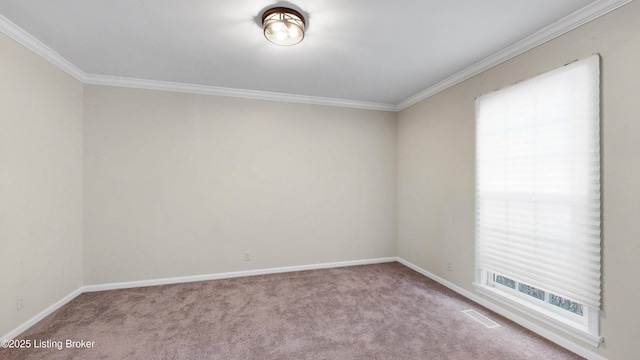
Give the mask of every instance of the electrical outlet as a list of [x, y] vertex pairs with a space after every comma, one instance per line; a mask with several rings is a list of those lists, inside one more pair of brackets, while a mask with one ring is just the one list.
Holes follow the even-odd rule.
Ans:
[[248, 251], [246, 251], [244, 255], [244, 261], [250, 261], [251, 259], [250, 252]]
[[24, 295], [18, 295], [16, 298], [17, 311], [18, 310], [23, 309], [25, 305], [24, 300]]
[[453, 262], [449, 261], [447, 263], [447, 271], [452, 272], [452, 263]]

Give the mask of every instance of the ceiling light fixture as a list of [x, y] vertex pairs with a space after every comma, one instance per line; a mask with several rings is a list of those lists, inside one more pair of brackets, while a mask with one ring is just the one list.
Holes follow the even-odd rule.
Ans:
[[264, 36], [271, 42], [283, 46], [294, 45], [302, 41], [304, 37], [305, 23], [304, 17], [298, 12], [292, 9], [281, 7], [277, 7], [265, 11], [262, 17]]

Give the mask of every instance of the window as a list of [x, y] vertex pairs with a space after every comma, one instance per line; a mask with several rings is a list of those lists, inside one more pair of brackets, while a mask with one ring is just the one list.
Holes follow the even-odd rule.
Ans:
[[601, 219], [600, 208], [600, 162], [599, 55], [590, 57], [517, 84], [476, 98], [476, 287], [482, 292], [596, 346], [602, 341], [599, 336]]

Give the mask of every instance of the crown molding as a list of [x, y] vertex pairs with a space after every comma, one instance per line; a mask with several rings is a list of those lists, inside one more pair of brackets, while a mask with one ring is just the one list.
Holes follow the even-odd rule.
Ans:
[[395, 112], [397, 108], [395, 104], [329, 98], [270, 92], [199, 85], [118, 77], [87, 74], [68, 61], [59, 54], [0, 14], [0, 31], [46, 60], [82, 83], [87, 84], [102, 85], [166, 91], [221, 96], [251, 99], [338, 107]]
[[16, 25], [0, 14], [0, 31], [17, 42], [59, 68], [82, 83], [87, 74], [65, 59], [59, 54], [44, 44], [21, 28]]
[[440, 82], [417, 94], [397, 104], [396, 111], [402, 110], [449, 88], [487, 70], [525, 52], [564, 34], [578, 27], [633, 1], [634, 0], [600, 0], [588, 5], [581, 9], [502, 50]]
[[83, 83], [90, 84], [200, 94], [282, 102], [318, 105], [393, 112], [402, 110], [525, 52], [629, 3], [634, 0], [601, 0], [593, 3], [548, 26], [524, 39], [432, 86], [421, 92], [395, 104], [339, 99], [280, 93], [209, 86], [149, 80], [87, 74], [65, 59], [59, 54], [7, 19], [0, 14], [0, 31]]
[[252, 90], [219, 87], [191, 84], [129, 78], [97, 75], [86, 75], [83, 82], [87, 84], [133, 88], [152, 90], [177, 92], [240, 98], [281, 102], [352, 108], [383, 111], [396, 111], [396, 106], [392, 104], [339, 99], [309, 96]]

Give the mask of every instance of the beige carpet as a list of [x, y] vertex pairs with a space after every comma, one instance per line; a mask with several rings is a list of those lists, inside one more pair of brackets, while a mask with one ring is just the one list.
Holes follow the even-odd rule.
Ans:
[[[320, 270], [90, 293], [81, 295], [22, 334], [20, 338], [31, 341], [32, 349], [0, 350], [0, 359], [465, 359], [581, 359], [575, 355], [492, 313], [398, 263], [389, 263], [333, 269]], [[501, 327], [487, 328], [460, 311], [472, 308], [498, 322]], [[94, 342], [92, 348], [67, 348], [66, 340]], [[54, 348], [33, 348], [36, 343]], [[62, 342], [62, 351], [56, 348]]]

